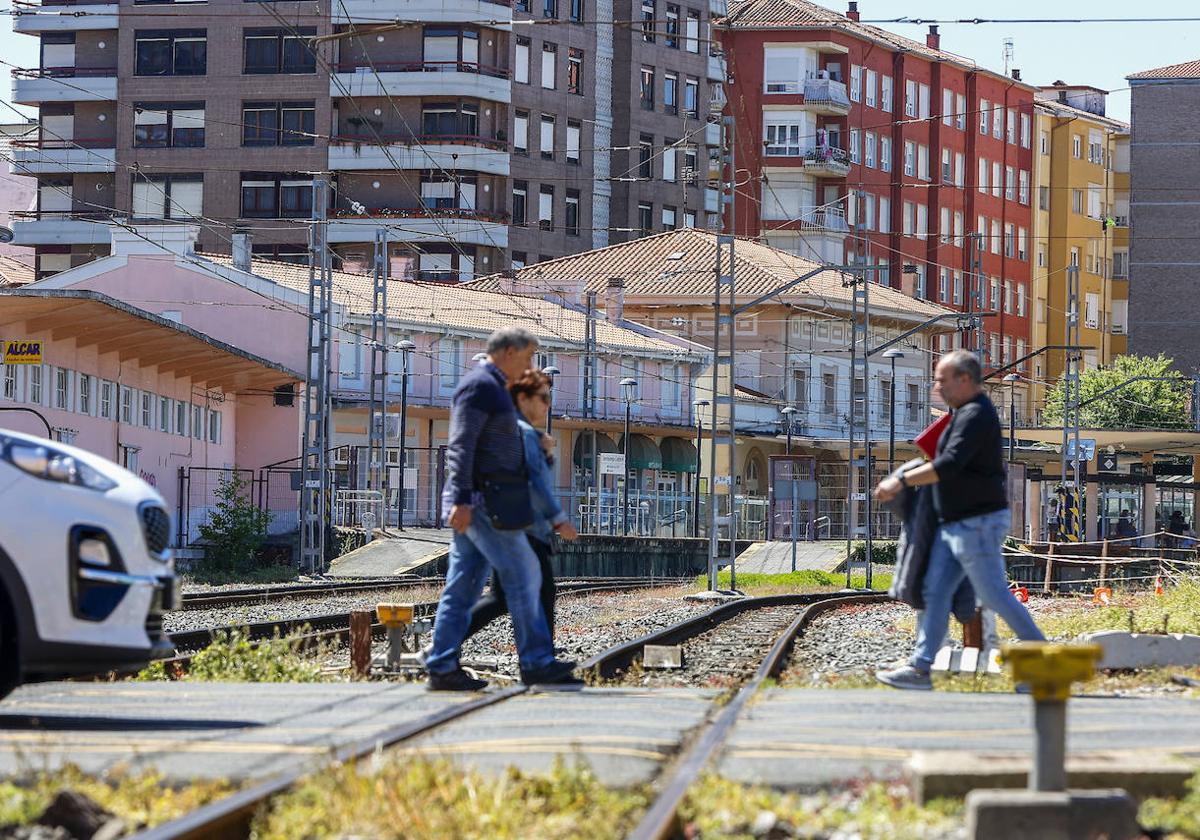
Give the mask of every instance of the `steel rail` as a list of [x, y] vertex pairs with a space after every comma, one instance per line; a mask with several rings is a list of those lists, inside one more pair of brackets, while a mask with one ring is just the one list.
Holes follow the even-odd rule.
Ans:
[[752, 679], [742, 686], [734, 697], [700, 733], [686, 753], [680, 759], [650, 808], [628, 836], [626, 840], [662, 840], [678, 835], [678, 812], [686, 794], [727, 739], [742, 710], [767, 679], [774, 677], [782, 670], [795, 640], [815, 617], [842, 606], [877, 603], [891, 600], [885, 593], [828, 596], [811, 602], [776, 640]]
[[[133, 835], [132, 840], [245, 840], [250, 834], [251, 823], [272, 798], [290, 789], [313, 772], [309, 768], [288, 771], [254, 784], [236, 793], [168, 822]], [[600, 673], [613, 674], [636, 659], [643, 644], [690, 638], [752, 609], [796, 604], [808, 607], [794, 625], [830, 595], [785, 595], [743, 599], [722, 605], [665, 629], [613, 647], [584, 662], [580, 669], [596, 668]], [[524, 685], [514, 685], [446, 708], [331, 751], [330, 760], [339, 763], [357, 760], [416, 737], [482, 709], [524, 694], [529, 688]], [[564, 591], [564, 595], [580, 594], [603, 589], [613, 590], [614, 586], [585, 582], [577, 589]], [[887, 596], [832, 596], [837, 605], [873, 601]], [[656, 578], [656, 583], [669, 583]]]

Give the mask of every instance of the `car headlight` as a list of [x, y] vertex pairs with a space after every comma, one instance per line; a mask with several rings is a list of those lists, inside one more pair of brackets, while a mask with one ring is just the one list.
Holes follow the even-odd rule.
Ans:
[[110, 490], [117, 486], [115, 482], [88, 465], [72, 456], [48, 446], [19, 443], [10, 443], [2, 452], [3, 459], [24, 472], [37, 478], [80, 486], [101, 492]]

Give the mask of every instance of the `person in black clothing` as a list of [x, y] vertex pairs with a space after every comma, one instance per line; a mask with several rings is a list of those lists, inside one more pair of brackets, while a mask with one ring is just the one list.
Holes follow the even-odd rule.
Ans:
[[925, 609], [919, 625], [916, 649], [907, 666], [877, 673], [877, 679], [895, 688], [925, 690], [932, 688], [929, 671], [946, 635], [953, 596], [964, 577], [968, 578], [981, 605], [998, 613], [1022, 640], [1045, 640], [1031, 617], [1009, 589], [1001, 546], [1010, 527], [1001, 425], [994, 406], [982, 388], [981, 366], [975, 354], [959, 349], [943, 356], [935, 371], [935, 388], [952, 410], [952, 419], [939, 440], [934, 461], [883, 479], [874, 492], [881, 503], [891, 500], [907, 487], [934, 485], [933, 499], [939, 523], [922, 586]]

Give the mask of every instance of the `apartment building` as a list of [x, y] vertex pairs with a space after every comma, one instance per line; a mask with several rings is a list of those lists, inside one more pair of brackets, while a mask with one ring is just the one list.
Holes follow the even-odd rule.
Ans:
[[1132, 137], [1130, 146], [1131, 210], [1129, 280], [1131, 286], [1129, 350], [1139, 354], [1166, 354], [1174, 358], [1178, 369], [1191, 376], [1200, 366], [1200, 347], [1195, 340], [1198, 306], [1195, 277], [1200, 264], [1200, 241], [1195, 237], [1200, 224], [1200, 162], [1195, 153], [1200, 146], [1200, 130], [1192, 116], [1200, 105], [1200, 60], [1136, 73], [1128, 77], [1132, 101]]
[[[40, 67], [13, 73], [13, 100], [39, 109], [39, 135], [13, 149], [11, 169], [38, 178], [38, 205], [14, 222], [17, 244], [35, 247], [38, 272], [47, 275], [106, 254], [113, 221], [179, 220], [201, 224], [201, 249], [229, 253], [234, 231], [251, 232], [256, 255], [294, 261], [306, 260], [313, 176], [326, 174], [330, 181], [328, 238], [340, 265], [370, 265], [378, 229], [386, 230], [392, 274], [455, 281], [677, 226], [714, 224], [715, 193], [703, 186], [712, 132], [707, 117], [724, 73], [708, 34], [711, 13], [724, 13], [723, 0], [583, 0], [411, 0], [398, 6], [377, 0], [337, 0], [336, 5], [293, 3], [249, 4], [232, 0], [78, 4], [51, 0], [19, 10], [14, 30], [40, 39]], [[635, 28], [596, 24], [615, 18], [640, 20]]]
[[[1068, 266], [1079, 267], [1080, 341], [1085, 369], [1110, 364], [1113, 358], [1128, 351], [1129, 124], [1105, 116], [1106, 90], [1058, 82], [1040, 89], [1035, 107], [1037, 147], [1034, 174], [1036, 193], [1033, 280], [1038, 347], [1067, 345], [1067, 314], [1072, 308], [1068, 279]], [[1051, 385], [1065, 370], [1066, 352], [1052, 349], [1033, 360], [1033, 379], [1040, 385]]]
[[[985, 68], [943, 49], [936, 25], [923, 44], [861, 22], [860, 3], [851, 2], [845, 15], [804, 0], [737, 0], [717, 25], [733, 81], [727, 92], [736, 123], [738, 170], [751, 173], [737, 204], [734, 229], [806, 258], [836, 264], [860, 259], [874, 267], [875, 281], [956, 310], [972, 309], [995, 313], [984, 319], [981, 341], [987, 368], [1013, 363], [1030, 351], [1030, 296], [1033, 85]], [[942, 336], [938, 350], [963, 343], [962, 336]], [[862, 222], [861, 239], [852, 228]]]

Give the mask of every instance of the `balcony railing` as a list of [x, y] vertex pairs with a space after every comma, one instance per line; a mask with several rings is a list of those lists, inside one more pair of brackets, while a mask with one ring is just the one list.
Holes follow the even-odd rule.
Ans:
[[342, 134], [330, 139], [331, 145], [401, 145], [405, 146], [458, 145], [474, 146], [502, 151], [510, 151], [508, 141], [475, 135], [447, 135], [443, 134], [431, 135], [368, 135]]
[[472, 208], [415, 207], [417, 208], [369, 208], [362, 212], [349, 209], [337, 209], [334, 216], [339, 219], [396, 219], [435, 218], [460, 219], [504, 224], [508, 222], [509, 214], [502, 212], [477, 210]]
[[802, 228], [807, 229], [838, 232], [848, 232], [849, 228], [844, 211], [839, 208], [825, 208], [811, 211], [801, 216], [800, 220]]
[[819, 105], [823, 104], [841, 108], [849, 109], [851, 105], [845, 83], [838, 81], [817, 78], [819, 79], [806, 79], [804, 83], [805, 105]]
[[335, 71], [339, 73], [354, 73], [361, 70], [368, 71], [372, 68], [381, 73], [402, 72], [454, 72], [471, 73], [505, 79], [510, 78], [510, 70], [474, 62], [454, 61], [378, 62], [370, 63], [362, 60], [335, 64]]
[[51, 138], [27, 140], [14, 140], [11, 145], [15, 149], [72, 149], [76, 148], [87, 149], [110, 149], [115, 147], [116, 141], [115, 137], [103, 138], [83, 138]]
[[117, 73], [117, 67], [97, 68], [63, 67], [46, 67], [44, 68], [16, 69], [12, 71], [13, 78], [74, 78], [97, 77], [115, 77]]
[[91, 221], [110, 220], [116, 211], [109, 212], [91, 211], [60, 211], [27, 210], [23, 211], [11, 211], [9, 215], [13, 222], [26, 221], [53, 220], [76, 221]]

